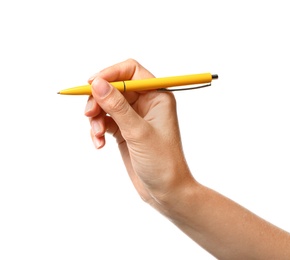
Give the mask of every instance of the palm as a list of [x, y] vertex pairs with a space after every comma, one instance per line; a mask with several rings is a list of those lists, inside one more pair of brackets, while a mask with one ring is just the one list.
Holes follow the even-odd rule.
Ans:
[[[130, 133], [120, 133], [119, 140], [119, 148], [126, 167], [132, 182], [142, 198], [146, 200], [151, 199], [152, 196], [148, 194], [146, 187], [149, 183], [144, 184], [144, 180], [148, 179], [152, 182], [159, 179], [158, 173], [164, 171], [164, 163], [160, 162], [159, 146], [159, 142], [165, 142], [161, 139], [167, 138], [167, 132], [161, 129], [176, 127], [176, 119], [170, 108], [169, 104], [172, 102], [173, 96], [171, 93], [161, 93], [153, 91], [145, 93], [131, 93], [125, 96], [138, 115], [144, 119], [142, 128], [134, 129], [130, 129]], [[142, 143], [136, 140], [142, 139]], [[151, 135], [154, 131], [155, 135]], [[160, 133], [159, 137], [156, 133]], [[163, 115], [159, 116], [161, 112]]]

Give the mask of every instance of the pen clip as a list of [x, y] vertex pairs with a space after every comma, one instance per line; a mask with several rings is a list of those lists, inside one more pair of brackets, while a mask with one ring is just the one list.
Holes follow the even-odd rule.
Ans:
[[200, 85], [192, 87], [180, 88], [162, 88], [157, 90], [157, 91], [162, 92], [172, 92], [179, 91], [192, 90], [196, 89], [203, 88], [211, 86], [211, 84], [203, 84], [205, 85]]

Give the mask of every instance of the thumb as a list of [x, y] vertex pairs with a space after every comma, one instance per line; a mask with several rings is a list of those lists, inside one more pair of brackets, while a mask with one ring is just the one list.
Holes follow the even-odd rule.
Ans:
[[124, 138], [126, 139], [126, 136], [133, 133], [135, 129], [143, 126], [144, 122], [142, 119], [135, 111], [130, 105], [125, 98], [119, 91], [106, 81], [100, 78], [95, 78], [92, 84], [92, 94], [94, 98], [101, 108], [112, 117], [120, 129]]

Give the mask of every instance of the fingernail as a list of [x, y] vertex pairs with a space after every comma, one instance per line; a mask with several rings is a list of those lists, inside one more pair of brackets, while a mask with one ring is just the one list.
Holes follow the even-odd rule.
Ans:
[[109, 83], [102, 79], [96, 78], [93, 82], [92, 84], [93, 90], [96, 95], [100, 97], [104, 97], [108, 95], [112, 89], [113, 88]]
[[95, 135], [96, 135], [100, 132], [101, 128], [99, 123], [97, 121], [93, 121], [92, 124], [92, 128]]
[[93, 106], [93, 100], [90, 98], [87, 103], [85, 109], [85, 113], [89, 112], [92, 108]]
[[99, 149], [103, 147], [104, 145], [104, 139], [102, 138], [94, 138], [94, 144], [97, 150], [98, 149]]
[[96, 73], [92, 75], [88, 80], [89, 84], [90, 83], [96, 78], [99, 73]]

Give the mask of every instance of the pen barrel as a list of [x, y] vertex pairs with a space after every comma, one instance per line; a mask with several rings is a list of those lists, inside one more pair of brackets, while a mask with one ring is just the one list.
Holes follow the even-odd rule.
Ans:
[[[183, 86], [187, 85], [202, 84], [211, 83], [212, 79], [217, 79], [219, 75], [208, 73], [203, 73], [201, 74], [193, 74], [178, 76], [158, 78], [153, 78], [134, 80], [119, 81], [115, 82], [111, 82], [109, 83], [121, 92], [132, 91], [139, 91], [160, 89]], [[70, 95], [91, 95], [92, 93], [91, 85], [82, 85], [84, 86], [79, 86], [63, 90], [62, 90], [57, 94]]]
[[191, 74], [187, 75], [170, 77], [158, 78], [154, 78], [135, 80], [124, 81], [112, 82], [111, 83], [114, 87], [123, 92], [128, 91], [133, 91], [152, 90], [156, 89], [165, 88], [175, 87], [188, 85], [199, 84], [210, 83], [212, 80], [212, 74], [210, 73], [204, 73], [200, 74]]

